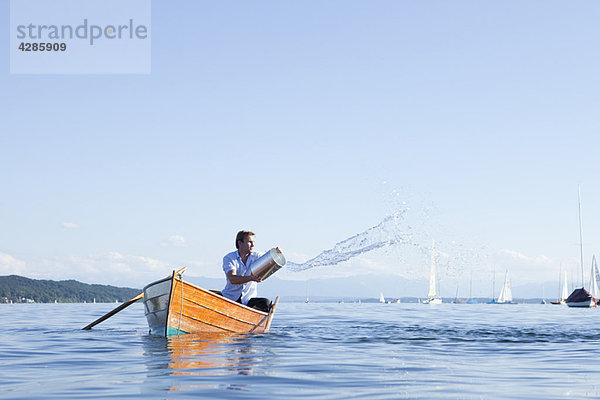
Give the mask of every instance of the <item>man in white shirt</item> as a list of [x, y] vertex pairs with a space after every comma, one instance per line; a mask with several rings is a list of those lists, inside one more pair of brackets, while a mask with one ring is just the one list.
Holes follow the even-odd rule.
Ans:
[[262, 256], [262, 253], [254, 251], [254, 232], [244, 230], [237, 233], [236, 238], [236, 246], [237, 250], [225, 255], [223, 259], [223, 271], [225, 272], [227, 280], [225, 288], [221, 292], [223, 296], [230, 299], [251, 307], [267, 312], [271, 309], [271, 300], [257, 297], [257, 282], [261, 282], [261, 278], [251, 274], [251, 267], [252, 263]]

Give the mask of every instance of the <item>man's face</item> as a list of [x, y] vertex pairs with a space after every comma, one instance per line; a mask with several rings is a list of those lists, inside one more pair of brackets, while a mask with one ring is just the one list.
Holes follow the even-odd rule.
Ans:
[[254, 236], [252, 235], [247, 235], [243, 241], [239, 242], [239, 252], [240, 254], [244, 254], [251, 253], [254, 247]]

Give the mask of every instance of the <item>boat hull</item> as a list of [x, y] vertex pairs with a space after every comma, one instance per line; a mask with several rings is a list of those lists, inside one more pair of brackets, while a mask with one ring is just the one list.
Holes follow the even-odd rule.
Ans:
[[588, 300], [579, 302], [568, 302], [566, 303], [568, 307], [581, 307], [583, 308], [596, 307], [596, 302], [592, 299]]
[[143, 289], [144, 295], [143, 300], [145, 312], [151, 335], [165, 335], [166, 329], [166, 324], [169, 308], [170, 296], [172, 284], [172, 277], [169, 277], [150, 284]]
[[589, 292], [582, 287], [574, 290], [569, 296], [566, 301], [567, 306], [571, 307], [586, 308], [592, 307], [596, 307], [596, 299], [592, 296], [591, 296]]
[[270, 312], [268, 313], [253, 309], [228, 299], [215, 292], [204, 289], [184, 281], [176, 272], [170, 277], [154, 282], [144, 288], [144, 301], [145, 313], [151, 334], [169, 337], [175, 335], [194, 333], [261, 333], [268, 332], [279, 299], [276, 299]]

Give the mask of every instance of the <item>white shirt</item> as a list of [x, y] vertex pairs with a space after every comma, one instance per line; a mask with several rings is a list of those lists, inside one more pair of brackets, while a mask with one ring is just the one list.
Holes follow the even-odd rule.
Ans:
[[[254, 251], [249, 255], [245, 265], [242, 261], [238, 251], [236, 250], [224, 256], [223, 261], [223, 270], [226, 276], [230, 271], [235, 270], [237, 275], [242, 276], [247, 276], [251, 275], [251, 268], [252, 263], [262, 256], [262, 253]], [[257, 297], [257, 282], [252, 281], [242, 284], [232, 284], [226, 277], [226, 285], [222, 292], [223, 296], [236, 302], [241, 296], [243, 305], [246, 305], [251, 298]]]

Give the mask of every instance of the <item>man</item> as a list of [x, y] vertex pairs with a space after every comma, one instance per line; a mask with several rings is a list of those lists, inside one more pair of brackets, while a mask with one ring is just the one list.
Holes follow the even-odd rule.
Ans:
[[263, 255], [261, 253], [253, 251], [254, 247], [254, 232], [243, 230], [237, 233], [235, 242], [237, 250], [225, 255], [223, 259], [223, 271], [225, 272], [227, 280], [225, 288], [221, 291], [223, 296], [248, 306], [265, 312], [269, 312], [271, 307], [271, 300], [264, 298], [257, 298], [257, 282], [261, 282], [261, 278], [251, 274], [251, 264]]

